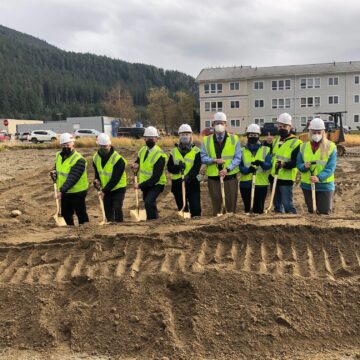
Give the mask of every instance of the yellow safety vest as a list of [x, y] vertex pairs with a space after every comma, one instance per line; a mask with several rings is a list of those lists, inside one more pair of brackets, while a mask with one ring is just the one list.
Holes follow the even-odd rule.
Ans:
[[[118, 152], [114, 151], [106, 163], [104, 169], [102, 166], [102, 160], [97, 151], [93, 156], [93, 160], [100, 177], [101, 187], [104, 188], [109, 182], [112, 176], [114, 167], [117, 162], [122, 158], [126, 167], [127, 163], [126, 159], [121, 156]], [[125, 169], [119, 181], [111, 190], [112, 191], [116, 190], [120, 188], [123, 188], [127, 186], [127, 180], [126, 173]]]
[[[148, 180], [152, 177], [154, 164], [155, 164], [161, 156], [167, 161], [167, 157], [166, 155], [159, 146], [155, 145], [153, 150], [149, 153], [146, 159], [144, 160], [146, 152], [149, 148], [147, 146], [143, 146], [138, 152], [138, 156], [140, 160], [139, 169], [139, 184], [140, 184]], [[164, 169], [159, 181], [155, 184], [165, 185], [167, 181], [165, 171], [165, 165]]]
[[[184, 158], [183, 156], [179, 150], [176, 146], [171, 152], [174, 162], [174, 164], [178, 165], [181, 160], [185, 165], [184, 176], [186, 176], [192, 168], [193, 167], [196, 155], [200, 152], [200, 150], [197, 146], [193, 146], [191, 150], [187, 153], [186, 153]], [[181, 174], [177, 174], [172, 174], [171, 176], [173, 181], [174, 180], [181, 178]]]
[[83, 159], [85, 160], [85, 169], [82, 175], [76, 184], [65, 193], [75, 193], [87, 190], [88, 189], [87, 166], [87, 162], [85, 158], [81, 154], [74, 150], [72, 154], [62, 162], [62, 157], [58, 151], [56, 155], [55, 167], [57, 174], [57, 187], [59, 191], [66, 181], [72, 167], [76, 164], [78, 160]]
[[[336, 147], [336, 144], [330, 141], [329, 140], [330, 144], [328, 153], [323, 160], [321, 159], [320, 148], [318, 148], [313, 154], [310, 141], [309, 141], [301, 145], [300, 151], [303, 158], [304, 163], [307, 162], [316, 162], [316, 165], [312, 165], [311, 168], [313, 170], [313, 175], [315, 176], [322, 172], [328, 162], [330, 156]], [[301, 173], [301, 183], [311, 184], [310, 178], [312, 172], [309, 171]], [[334, 173], [319, 183], [327, 183], [335, 181]]]
[[[279, 161], [283, 162], [287, 162], [291, 161], [292, 151], [300, 144], [303, 142], [294, 136], [286, 141], [279, 147], [279, 142], [280, 138], [278, 136], [274, 141], [272, 152], [272, 164], [271, 175], [274, 176], [275, 172], [276, 163]], [[292, 169], [285, 169], [281, 168], [278, 173], [278, 179], [285, 180], [290, 180], [295, 181], [297, 172], [297, 168], [296, 167]]]
[[[234, 158], [235, 154], [235, 150], [239, 140], [237, 135], [228, 134], [224, 147], [221, 154], [221, 158], [226, 162], [222, 165], [225, 170], [230, 164]], [[207, 136], [205, 136], [203, 141], [205, 150], [208, 156], [215, 159], [217, 157], [216, 154], [214, 140], [214, 134]], [[219, 176], [219, 171], [216, 163], [207, 165], [207, 170], [206, 172], [207, 176]], [[229, 175], [235, 174], [239, 172], [239, 167], [237, 166], [232, 170], [226, 174]]]
[[[251, 166], [251, 163], [257, 160], [264, 161], [267, 155], [270, 151], [270, 148], [266, 146], [260, 146], [254, 157], [253, 154], [247, 147], [243, 147], [242, 150], [243, 160], [244, 166], [249, 167]], [[269, 184], [269, 180], [268, 177], [270, 173], [270, 169], [268, 170], [263, 170], [261, 166], [259, 166], [256, 173], [256, 185], [261, 185], [265, 186]], [[244, 181], [248, 181], [252, 180], [252, 173], [247, 174], [241, 174], [240, 178], [240, 182]]]

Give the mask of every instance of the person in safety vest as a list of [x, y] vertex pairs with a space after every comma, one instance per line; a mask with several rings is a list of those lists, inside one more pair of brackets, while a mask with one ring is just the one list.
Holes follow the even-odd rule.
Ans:
[[192, 143], [192, 129], [190, 125], [186, 124], [182, 124], [179, 128], [179, 144], [175, 144], [175, 146], [172, 150], [168, 160], [167, 169], [172, 175], [172, 183], [171, 190], [175, 198], [178, 210], [181, 210], [183, 206], [182, 191], [182, 173], [185, 177], [186, 199], [186, 205], [184, 211], [188, 212], [190, 208], [191, 216], [201, 216], [200, 191], [200, 184], [197, 177], [201, 167], [200, 149]]
[[279, 135], [274, 138], [272, 136], [268, 136], [266, 142], [271, 148], [272, 164], [271, 174], [269, 177], [270, 183], [273, 183], [273, 178], [276, 173], [278, 173], [278, 177], [274, 201], [274, 211], [280, 213], [297, 213], [296, 209], [293, 203], [293, 186], [296, 178], [297, 170], [296, 163], [298, 154], [302, 141], [290, 132], [292, 127], [292, 118], [287, 112], [279, 115], [277, 119]]
[[337, 151], [336, 144], [326, 138], [325, 125], [323, 120], [319, 118], [314, 118], [309, 125], [309, 141], [301, 145], [297, 160], [297, 166], [301, 173], [301, 187], [303, 191], [306, 204], [310, 213], [313, 213], [311, 187], [311, 183], [315, 183], [316, 199], [316, 206], [318, 214], [324, 214], [329, 215], [332, 211], [332, 206], [335, 188], [334, 177], [336, 166]]
[[237, 135], [230, 134], [226, 131], [227, 125], [227, 118], [225, 113], [221, 112], [217, 112], [214, 116], [212, 124], [216, 133], [204, 137], [201, 149], [201, 162], [207, 165], [208, 187], [212, 205], [213, 215], [216, 216], [221, 210], [222, 199], [221, 196], [220, 177], [224, 178], [225, 197], [225, 201], [227, 212], [236, 213], [237, 196], [238, 192], [237, 174], [239, 171], [239, 166], [241, 159], [241, 149], [240, 142]]
[[74, 225], [73, 214], [76, 213], [78, 219], [78, 223], [82, 224], [89, 221], [88, 215], [86, 209], [85, 199], [87, 194], [88, 187], [87, 166], [87, 162], [83, 156], [75, 150], [75, 140], [72, 134], [64, 133], [60, 137], [60, 145], [62, 146], [62, 150], [56, 153], [55, 164], [55, 169], [51, 172], [52, 178], [55, 174], [58, 192], [57, 191], [57, 196], [61, 203], [61, 213], [64, 218], [67, 225]]
[[106, 218], [110, 222], [123, 222], [123, 213], [122, 208], [126, 190], [127, 182], [125, 169], [127, 162], [111, 145], [111, 140], [108, 134], [100, 133], [97, 138], [98, 151], [93, 156], [93, 165], [95, 172], [94, 186], [98, 189], [100, 195], [103, 199]]
[[144, 140], [146, 145], [139, 150], [137, 159], [135, 163], [132, 167], [135, 172], [138, 172], [139, 183], [133, 186], [142, 190], [144, 203], [147, 216], [147, 220], [156, 219], [158, 218], [158, 212], [156, 204], [156, 199], [164, 189], [165, 185], [167, 181], [165, 171], [167, 156], [163, 151], [156, 143], [159, 138], [158, 132], [156, 128], [151, 125], [144, 130]]
[[260, 132], [261, 134], [260, 127], [256, 124], [250, 124], [246, 131], [247, 141], [246, 145], [242, 148], [242, 159], [239, 167], [241, 175], [240, 178], [240, 191], [246, 213], [250, 212], [251, 198], [251, 190], [253, 174], [256, 174], [256, 182], [255, 191], [253, 212], [261, 214], [264, 212], [264, 205], [267, 193], [267, 189], [269, 184], [269, 179], [268, 179], [272, 165], [272, 161], [269, 147], [262, 145], [259, 140]]

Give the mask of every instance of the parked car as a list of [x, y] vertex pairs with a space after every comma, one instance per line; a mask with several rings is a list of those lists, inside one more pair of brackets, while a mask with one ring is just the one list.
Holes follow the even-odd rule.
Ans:
[[260, 129], [261, 129], [261, 135], [263, 136], [267, 136], [268, 134], [273, 135], [271, 136], [277, 135], [278, 131], [277, 128], [278, 124], [276, 123], [271, 122], [267, 122], [263, 124]]
[[[335, 130], [335, 126], [334, 122], [330, 121], [328, 121], [324, 120], [325, 127], [325, 131], [328, 132], [334, 131]], [[310, 123], [311, 120], [310, 119], [305, 127], [304, 126], [303, 132], [307, 132], [308, 131], [308, 127]], [[345, 128], [344, 131], [345, 133]]]
[[28, 132], [22, 132], [24, 133], [20, 133], [18, 136], [18, 140], [23, 141], [21, 142], [25, 141], [28, 141], [29, 139], [30, 133]]
[[79, 129], [74, 132], [74, 137], [77, 139], [84, 137], [96, 137], [101, 133], [97, 130], [93, 129]]
[[60, 137], [54, 131], [50, 130], [34, 130], [36, 131], [32, 131], [28, 137], [28, 140], [34, 143], [42, 143], [46, 141], [55, 141]]
[[11, 137], [8, 133], [4, 132], [0, 132], [0, 141], [7, 141], [11, 139]]
[[118, 128], [118, 137], [130, 137], [138, 139], [143, 137], [143, 136], [145, 129], [146, 128], [140, 127], [141, 128], [131, 127], [122, 127]]

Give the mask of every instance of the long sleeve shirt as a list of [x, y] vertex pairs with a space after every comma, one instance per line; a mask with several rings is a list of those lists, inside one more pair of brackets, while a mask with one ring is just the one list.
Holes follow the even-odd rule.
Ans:
[[[334, 181], [326, 183], [320, 183], [326, 179], [334, 173], [336, 168], [337, 156], [337, 152], [336, 147], [330, 155], [327, 163], [324, 169], [320, 173], [316, 175], [319, 179], [320, 182], [316, 183], [315, 186], [316, 191], [335, 191], [335, 185]], [[297, 157], [297, 167], [300, 172], [304, 173], [311, 170], [305, 168], [304, 160], [300, 151]], [[308, 190], [311, 190], [311, 184], [301, 182], [301, 188]]]

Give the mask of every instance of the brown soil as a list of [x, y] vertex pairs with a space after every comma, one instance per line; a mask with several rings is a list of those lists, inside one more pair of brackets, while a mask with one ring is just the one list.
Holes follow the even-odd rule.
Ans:
[[[100, 216], [96, 194], [91, 190], [88, 197], [90, 224], [73, 228], [56, 228], [53, 221], [54, 203], [48, 171], [52, 165], [54, 150], [0, 151], [0, 235], [0, 359], [283, 359], [360, 359], [360, 249], [358, 181], [360, 158], [343, 158], [338, 163], [334, 215], [327, 217], [306, 215], [301, 190], [296, 188], [295, 199], [300, 215], [275, 215], [249, 216], [242, 214], [242, 206], [239, 198], [239, 214], [211, 218], [205, 183], [201, 184], [204, 216], [198, 219], [186, 220], [177, 218], [173, 197], [167, 187], [160, 199], [161, 220], [144, 223], [132, 223], [129, 218], [129, 210], [134, 208], [134, 193], [129, 185], [125, 203], [127, 221], [120, 225], [99, 226]], [[12, 219], [10, 212], [17, 208], [24, 214]], [[129, 160], [135, 150], [122, 149]], [[80, 149], [90, 159], [91, 149]]]

